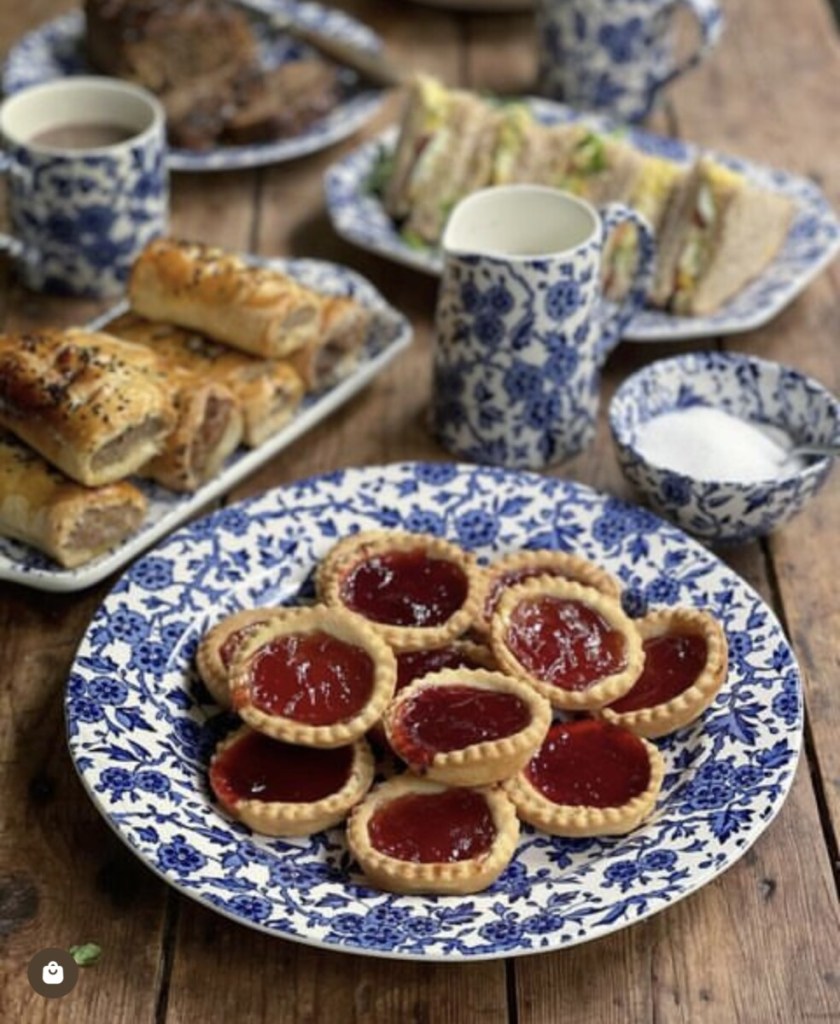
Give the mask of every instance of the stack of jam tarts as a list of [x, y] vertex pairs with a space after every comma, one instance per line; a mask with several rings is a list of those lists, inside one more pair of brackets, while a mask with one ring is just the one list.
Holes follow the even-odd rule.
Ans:
[[[327, 553], [316, 572], [317, 605], [240, 611], [215, 625], [202, 639], [197, 656], [198, 671], [218, 704], [234, 708], [245, 724], [220, 744], [210, 766], [210, 784], [222, 808], [258, 832], [276, 836], [307, 835], [346, 820], [349, 847], [371, 884], [399, 893], [469, 893], [488, 887], [508, 865], [517, 844], [520, 819], [555, 836], [626, 834], [653, 812], [663, 780], [663, 759], [651, 741], [695, 720], [714, 698], [726, 675], [727, 644], [719, 623], [705, 611], [671, 607], [633, 621], [621, 610], [619, 582], [603, 569], [576, 555], [554, 551], [516, 552], [485, 567], [452, 542], [422, 534], [376, 531], [345, 538]], [[375, 751], [386, 753], [401, 767], [375, 786]]]

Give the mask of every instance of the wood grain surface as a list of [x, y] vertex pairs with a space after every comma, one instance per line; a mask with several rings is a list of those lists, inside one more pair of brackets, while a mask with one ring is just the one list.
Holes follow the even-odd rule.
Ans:
[[[0, 644], [5, 670], [0, 693], [0, 1022], [85, 1024], [192, 1024], [203, 1021], [350, 1024], [562, 1024], [648, 1022], [660, 1024], [762, 1024], [840, 1021], [840, 862], [840, 655], [840, 477], [835, 472], [815, 502], [770, 540], [716, 552], [771, 605], [789, 636], [802, 669], [807, 705], [806, 745], [790, 796], [773, 824], [734, 867], [701, 890], [653, 918], [592, 943], [545, 955], [458, 965], [387, 961], [319, 950], [245, 929], [178, 895], [133, 857], [102, 821], [84, 792], [65, 749], [62, 692], [78, 641], [112, 581], [75, 595], [51, 595], [0, 584]], [[248, 171], [173, 176], [172, 233], [263, 254], [318, 257], [348, 264], [369, 278], [413, 322], [417, 340], [368, 389], [226, 496], [229, 502], [306, 475], [343, 466], [446, 457], [426, 433], [435, 281], [355, 249], [335, 236], [324, 211], [321, 177], [331, 162], [358, 144], [357, 138], [289, 164]], [[675, 85], [653, 126], [710, 147], [812, 176], [840, 210], [840, 40], [828, 0], [722, 0], [728, 22], [721, 46], [705, 64]], [[512, 94], [530, 89], [535, 69], [534, 32], [530, 14], [461, 14], [402, 0], [344, 0], [340, 5], [379, 31], [399, 64], [433, 72], [451, 83]], [[617, 385], [633, 370], [663, 356], [712, 346], [747, 352], [795, 365], [840, 392], [840, 268], [836, 263], [772, 323], [753, 334], [686, 344], [622, 344], [605, 369], [598, 436], [590, 449], [555, 472], [631, 499], [615, 460], [603, 411]], [[44, 1001], [27, 985], [26, 964], [40, 947], [100, 942], [104, 955], [64, 1000]], [[9, 266], [0, 263], [0, 314], [4, 328], [84, 322], [97, 306], [35, 296], [20, 289]], [[0, 54], [30, 28], [76, 5], [68, 0], [0, 4]], [[371, 135], [393, 119], [399, 104], [393, 95], [363, 135]]]

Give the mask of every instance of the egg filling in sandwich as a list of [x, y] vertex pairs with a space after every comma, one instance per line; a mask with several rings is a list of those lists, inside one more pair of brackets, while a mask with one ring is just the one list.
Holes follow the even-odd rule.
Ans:
[[662, 228], [659, 257], [652, 301], [680, 315], [705, 315], [718, 308], [761, 272], [779, 251], [786, 237], [793, 214], [793, 203], [786, 197], [751, 185], [744, 176], [707, 157], [701, 157], [695, 164]]

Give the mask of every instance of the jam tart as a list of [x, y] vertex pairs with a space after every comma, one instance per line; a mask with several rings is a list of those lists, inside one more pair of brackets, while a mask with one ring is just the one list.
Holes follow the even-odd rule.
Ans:
[[345, 608], [367, 619], [395, 651], [413, 651], [444, 644], [466, 632], [474, 620], [478, 607], [481, 573], [473, 557], [455, 544], [436, 536], [398, 531], [368, 531], [346, 538], [333, 547], [321, 562], [315, 577], [319, 599], [329, 606]]
[[321, 748], [295, 746], [257, 732], [245, 725], [220, 743], [212, 759], [209, 774], [210, 785], [219, 802], [229, 814], [259, 833], [272, 836], [305, 836], [340, 823], [369, 790], [374, 778], [374, 759], [369, 745], [363, 738], [343, 747]]
[[211, 628], [203, 635], [198, 645], [195, 657], [196, 667], [202, 681], [215, 702], [222, 708], [231, 708], [229, 680], [230, 667], [240, 647], [257, 629], [275, 619], [282, 617], [287, 612], [285, 608], [243, 609], [226, 617]]
[[477, 786], [493, 784], [510, 777], [524, 766], [542, 742], [551, 722], [551, 705], [526, 682], [496, 672], [446, 669], [420, 677], [401, 691], [385, 711], [384, 726], [390, 747], [408, 766], [413, 773], [453, 786]]
[[479, 615], [474, 628], [480, 633], [487, 634], [490, 629], [490, 622], [501, 597], [507, 588], [539, 576], [557, 577], [580, 583], [600, 591], [610, 597], [618, 599], [621, 594], [621, 585], [617, 579], [598, 565], [583, 557], [570, 552], [548, 549], [510, 552], [483, 568], [483, 587]]
[[519, 774], [503, 784], [523, 820], [550, 834], [569, 837], [621, 835], [633, 830], [653, 812], [665, 772], [662, 756], [653, 744], [626, 729], [598, 719], [579, 719], [553, 724], [539, 750]]
[[491, 646], [502, 671], [526, 679], [557, 708], [572, 711], [594, 710], [616, 700], [629, 690], [642, 671], [644, 659], [641, 639], [633, 623], [623, 611], [619, 602], [595, 589], [565, 579], [540, 576], [505, 590], [491, 621]]
[[635, 622], [645, 653], [644, 669], [634, 685], [626, 694], [596, 712], [606, 720], [625, 727], [641, 736], [655, 738], [668, 734], [698, 718], [712, 702], [726, 678], [728, 657], [727, 641], [722, 626], [711, 614], [698, 609], [676, 607], [654, 611]]
[[[466, 669], [483, 668], [489, 670], [495, 669], [495, 659], [489, 647], [469, 640], [459, 639], [442, 645], [413, 651], [403, 651], [396, 654], [397, 673], [395, 695], [416, 679], [429, 673], [446, 669], [462, 668]], [[369, 734], [370, 739], [381, 748], [389, 746], [381, 721], [372, 727]]]
[[383, 890], [399, 893], [462, 894], [478, 892], [491, 884], [511, 861], [518, 839], [519, 825], [513, 804], [501, 788], [454, 788], [406, 774], [377, 785], [353, 810], [348, 820], [347, 836], [350, 849], [370, 883]]
[[285, 615], [262, 626], [242, 644], [231, 666], [230, 685], [233, 709], [254, 729], [291, 744], [331, 747], [352, 743], [380, 718], [394, 693], [397, 662], [384, 641], [362, 618], [341, 609], [317, 606], [286, 609]]

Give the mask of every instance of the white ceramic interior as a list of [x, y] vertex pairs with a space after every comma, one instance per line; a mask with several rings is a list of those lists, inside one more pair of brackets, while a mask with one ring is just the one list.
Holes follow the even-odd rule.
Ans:
[[442, 241], [444, 251], [492, 256], [522, 258], [554, 255], [576, 249], [593, 238], [601, 229], [600, 217], [592, 206], [568, 193], [549, 187], [517, 184], [491, 187], [472, 193], [455, 206], [449, 218]]
[[[79, 122], [117, 124], [134, 132], [131, 138], [103, 148], [110, 151], [135, 144], [140, 137], [163, 126], [164, 113], [159, 101], [147, 91], [130, 83], [99, 76], [78, 76], [44, 83], [21, 91], [5, 101], [0, 109], [0, 133], [13, 144], [30, 146], [29, 140], [40, 133], [62, 126]], [[31, 148], [46, 152], [66, 152], [78, 155], [79, 149], [67, 150], [57, 147], [38, 145]]]
[[641, 426], [651, 419], [693, 403], [712, 406], [755, 423], [778, 428], [796, 444], [834, 442], [840, 438], [840, 401], [821, 383], [789, 366], [741, 354], [708, 351], [693, 353], [653, 362], [624, 381], [610, 403], [609, 421], [619, 461], [624, 474], [651, 507], [691, 533], [709, 542], [746, 542], [765, 535], [787, 523], [824, 484], [833, 462], [827, 457], [809, 458], [802, 468], [786, 471], [771, 479], [751, 483], [720, 479], [700, 479], [650, 463], [637, 444]]

